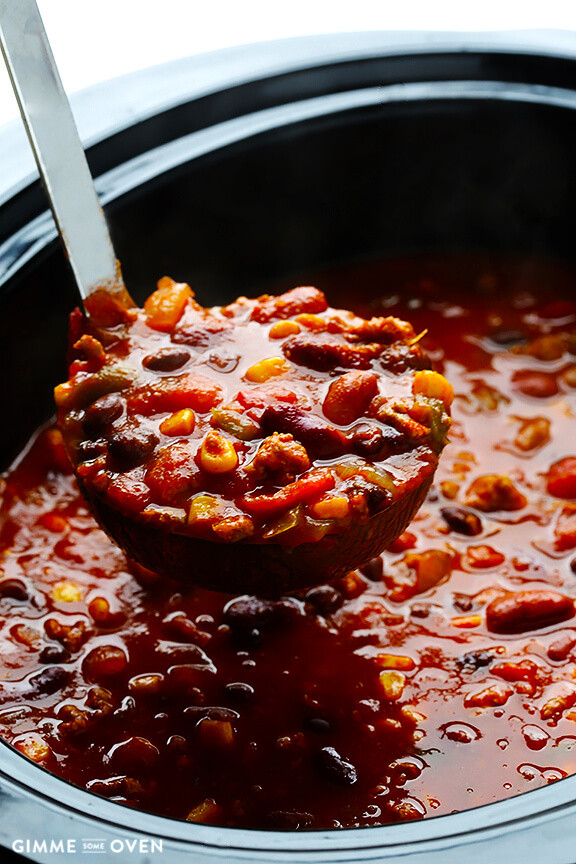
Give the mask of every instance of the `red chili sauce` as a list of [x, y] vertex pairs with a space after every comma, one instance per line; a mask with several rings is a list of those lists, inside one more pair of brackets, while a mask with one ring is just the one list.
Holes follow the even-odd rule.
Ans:
[[363, 315], [396, 315], [436, 335], [422, 340], [437, 368], [454, 384], [453, 425], [431, 492], [412, 525], [382, 557], [333, 584], [277, 600], [227, 596], [182, 587], [131, 564], [94, 523], [77, 490], [57, 431], [43, 430], [3, 481], [0, 515], [0, 734], [27, 756], [74, 783], [117, 802], [177, 818], [231, 826], [282, 829], [366, 826], [449, 813], [541, 787], [574, 771], [576, 735], [576, 577], [571, 565], [576, 547], [576, 304], [569, 299], [574, 276], [559, 267], [516, 261], [424, 258], [359, 266], [313, 279], [333, 303], [346, 303]]

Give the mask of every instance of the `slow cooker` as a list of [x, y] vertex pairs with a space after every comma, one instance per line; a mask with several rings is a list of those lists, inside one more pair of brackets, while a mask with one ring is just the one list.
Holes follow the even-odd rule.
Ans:
[[[154, 277], [168, 271], [177, 278], [196, 276], [206, 304], [219, 303], [306, 271], [373, 257], [429, 251], [509, 252], [573, 260], [576, 256], [576, 33], [451, 34], [373, 33], [312, 37], [242, 47], [178, 61], [97, 86], [76, 96], [74, 108], [129, 288], [139, 300], [150, 291]], [[241, 830], [189, 824], [139, 812], [78, 789], [30, 762], [7, 744], [0, 744], [0, 840], [4, 860], [63, 861], [97, 853], [119, 862], [345, 862], [485, 862], [497, 860], [567, 864], [576, 860], [576, 776], [496, 804], [419, 822], [365, 829], [296, 833]], [[64, 375], [67, 315], [77, 299], [19, 123], [0, 132], [0, 365], [3, 385], [2, 468], [6, 468], [37, 426], [53, 413], [52, 388]]]

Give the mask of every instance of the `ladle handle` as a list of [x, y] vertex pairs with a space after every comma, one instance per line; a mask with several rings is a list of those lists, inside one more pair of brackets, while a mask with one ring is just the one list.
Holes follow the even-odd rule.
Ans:
[[83, 301], [97, 288], [125, 294], [119, 266], [70, 107], [35, 0], [0, 0], [0, 44], [39, 171], [47, 193], [52, 211]]

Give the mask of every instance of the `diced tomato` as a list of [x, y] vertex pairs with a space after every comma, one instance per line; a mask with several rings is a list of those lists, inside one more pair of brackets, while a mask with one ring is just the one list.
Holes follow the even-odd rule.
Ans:
[[241, 505], [247, 512], [265, 519], [281, 513], [291, 507], [303, 502], [308, 502], [319, 497], [325, 492], [334, 487], [335, 480], [331, 472], [325, 468], [305, 475], [271, 495], [246, 496], [241, 500]]
[[569, 499], [576, 498], [576, 457], [566, 457], [554, 463], [548, 471], [546, 483], [548, 493], [556, 497]]
[[479, 569], [488, 569], [500, 565], [505, 561], [505, 557], [502, 553], [487, 545], [482, 545], [478, 546], [470, 546], [467, 550], [467, 561], [470, 566]]
[[205, 413], [221, 402], [221, 389], [218, 384], [204, 376], [190, 373], [176, 378], [167, 378], [155, 383], [154, 387], [146, 386], [137, 389], [131, 393], [128, 399], [128, 406], [131, 411], [145, 415], [166, 411], [173, 412], [188, 408], [201, 413]]

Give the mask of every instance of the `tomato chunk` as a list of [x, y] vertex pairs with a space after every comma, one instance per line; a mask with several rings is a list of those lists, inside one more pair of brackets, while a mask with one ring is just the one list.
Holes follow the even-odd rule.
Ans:
[[548, 493], [556, 497], [569, 499], [576, 498], [576, 457], [566, 457], [554, 463], [550, 468], [547, 475], [546, 485]]

